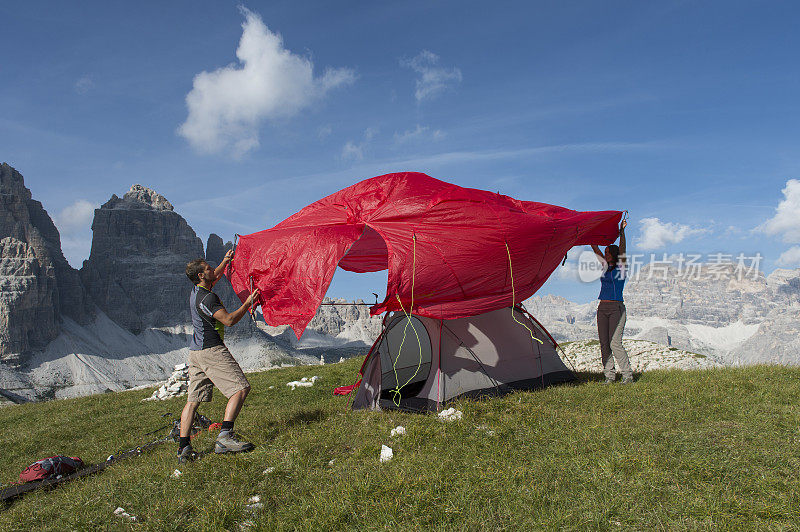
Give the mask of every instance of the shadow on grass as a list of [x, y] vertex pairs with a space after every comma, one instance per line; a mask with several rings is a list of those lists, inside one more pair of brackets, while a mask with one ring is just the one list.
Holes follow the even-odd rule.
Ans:
[[265, 438], [269, 440], [275, 439], [279, 433], [287, 430], [292, 427], [300, 425], [306, 425], [316, 423], [320, 423], [326, 420], [331, 414], [322, 409], [315, 409], [313, 410], [296, 412], [288, 418], [275, 420], [268, 424], [268, 429], [265, 433]]
[[[576, 386], [587, 383], [592, 382], [603, 382], [605, 379], [605, 374], [597, 372], [591, 372], [581, 371], [579, 372], [573, 372], [577, 378], [577, 380], [569, 384]], [[638, 381], [641, 377], [641, 373], [633, 372], [633, 380], [634, 382]], [[618, 377], [617, 382], [620, 382]]]

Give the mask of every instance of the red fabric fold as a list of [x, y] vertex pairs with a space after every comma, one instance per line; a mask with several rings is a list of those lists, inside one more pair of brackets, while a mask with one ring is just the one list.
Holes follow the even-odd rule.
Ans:
[[486, 191], [460, 187], [420, 173], [407, 172], [384, 175], [362, 181], [311, 204], [273, 228], [240, 237], [233, 263], [227, 274], [242, 301], [250, 294], [250, 276], [261, 292], [260, 301], [266, 322], [273, 326], [289, 324], [299, 338], [324, 297], [337, 266], [356, 273], [389, 269], [386, 299], [371, 309], [372, 315], [402, 309], [436, 319], [452, 319], [485, 313], [527, 299], [541, 287], [572, 246], [589, 244], [608, 245], [617, 238], [621, 211], [581, 212], [543, 203], [523, 201]]

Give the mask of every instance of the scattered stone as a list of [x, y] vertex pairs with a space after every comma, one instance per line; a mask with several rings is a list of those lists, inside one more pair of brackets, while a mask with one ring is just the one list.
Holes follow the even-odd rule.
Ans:
[[181, 470], [175, 469], [172, 475], [175, 478], [179, 478], [182, 474]]
[[131, 515], [126, 512], [122, 507], [118, 507], [114, 512], [114, 514], [118, 516], [131, 521], [135, 521], [137, 520], [136, 516]]
[[251, 511], [256, 510], [263, 508], [263, 503], [260, 502], [261, 500], [259, 495], [253, 495], [248, 501], [246, 508]]
[[322, 354], [320, 357], [319, 365], [325, 365], [324, 357]]
[[286, 384], [293, 390], [299, 387], [310, 387], [321, 377], [317, 376], [313, 376], [311, 377], [304, 377], [297, 381], [292, 381]]
[[438, 414], [438, 418], [443, 421], [454, 421], [462, 419], [462, 412], [457, 410], [454, 408], [449, 408], [444, 410]]
[[[713, 368], [721, 366], [718, 362], [711, 358], [681, 350], [642, 340], [624, 339], [623, 344], [628, 354], [632, 370], [636, 373], [659, 369], [673, 369], [692, 370]], [[602, 373], [600, 349], [597, 340], [580, 340], [563, 345], [563, 349], [567, 360], [574, 365], [577, 371]]]
[[275, 467], [267, 467], [263, 472], [263, 474], [270, 474], [274, 472], [275, 471]]
[[380, 462], [383, 463], [390, 461], [393, 457], [393, 449], [385, 445], [382, 445], [380, 453]]
[[390, 431], [390, 436], [393, 437], [397, 435], [405, 435], [406, 431], [405, 427], [401, 426], [398, 426]]

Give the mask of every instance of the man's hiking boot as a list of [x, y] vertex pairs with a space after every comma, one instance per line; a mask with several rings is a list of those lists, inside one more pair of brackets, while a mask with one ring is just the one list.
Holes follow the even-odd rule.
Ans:
[[177, 454], [178, 462], [183, 463], [193, 461], [197, 459], [200, 455], [195, 451], [194, 451], [191, 445], [185, 445]]
[[220, 432], [220, 434], [215, 441], [215, 454], [232, 453], [245, 452], [253, 450], [255, 446], [249, 442], [243, 441], [238, 439], [236, 434], [232, 431]]
[[614, 384], [616, 379], [614, 378], [612, 378], [606, 377], [602, 384], [605, 385], [609, 385]]

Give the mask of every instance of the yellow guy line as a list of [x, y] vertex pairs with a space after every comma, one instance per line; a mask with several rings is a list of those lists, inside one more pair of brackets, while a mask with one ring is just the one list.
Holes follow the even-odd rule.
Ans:
[[506, 241], [505, 246], [507, 251], [509, 263], [510, 275], [512, 287], [512, 305], [511, 309], [512, 319], [517, 323], [527, 329], [530, 334], [531, 338], [536, 341], [543, 345], [543, 341], [535, 337], [533, 331], [523, 323], [518, 320], [517, 319], [514, 314], [515, 298], [515, 292], [513, 270], [509, 246]]

